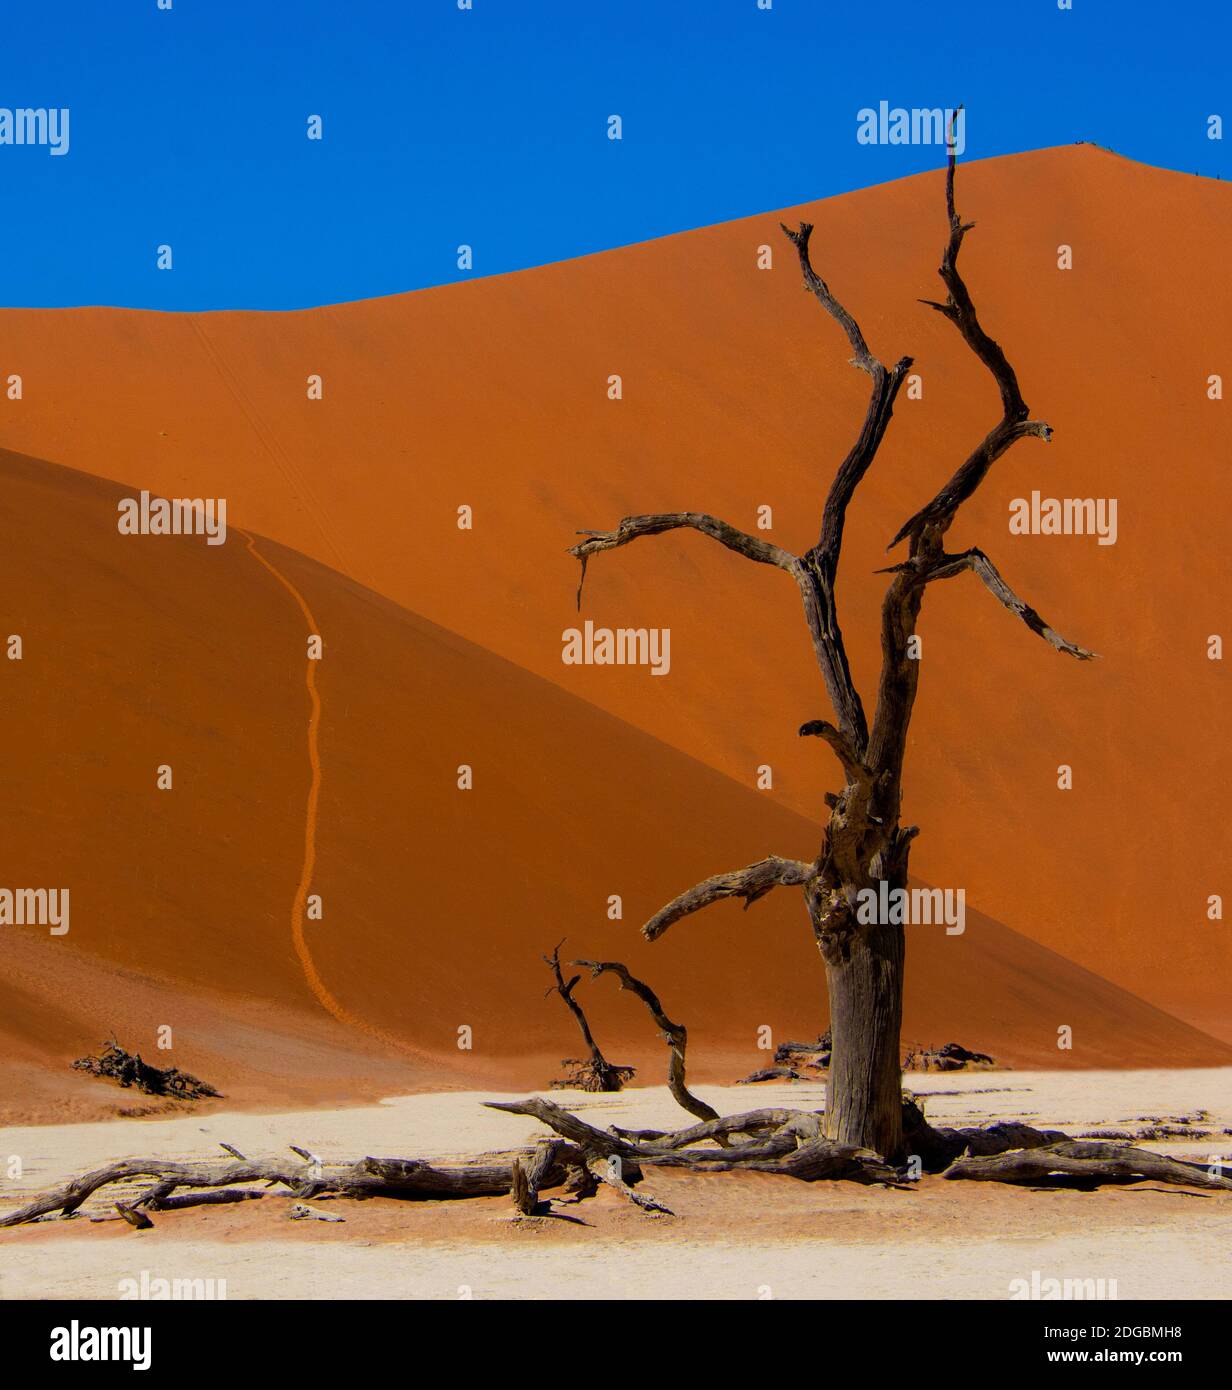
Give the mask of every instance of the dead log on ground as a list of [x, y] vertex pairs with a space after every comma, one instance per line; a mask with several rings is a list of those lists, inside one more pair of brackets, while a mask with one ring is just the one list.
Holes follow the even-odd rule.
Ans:
[[903, 1061], [903, 1070], [921, 1072], [934, 1071], [987, 1070], [996, 1068], [997, 1063], [991, 1055], [970, 1050], [955, 1042], [949, 1042], [938, 1048], [934, 1048], [918, 1045], [910, 1047]]
[[230, 1189], [240, 1184], [263, 1183], [283, 1186], [302, 1201], [328, 1193], [351, 1198], [445, 1199], [508, 1194], [512, 1189], [514, 1160], [529, 1160], [536, 1190], [562, 1186], [572, 1169], [584, 1164], [584, 1155], [571, 1145], [555, 1141], [541, 1158], [542, 1147], [503, 1154], [486, 1154], [467, 1164], [448, 1166], [416, 1159], [364, 1157], [355, 1162], [296, 1165], [282, 1160], [247, 1160], [181, 1163], [155, 1159], [122, 1160], [77, 1177], [0, 1218], [0, 1227], [17, 1226], [57, 1211], [69, 1217], [102, 1186], [149, 1176], [152, 1186], [124, 1206], [132, 1213], [145, 1206], [154, 1211], [186, 1203], [171, 1196], [177, 1188]]
[[788, 1067], [771, 1067], [756, 1071], [738, 1081], [736, 1085], [749, 1085], [772, 1081], [796, 1081], [801, 1079], [797, 1072]]
[[807, 1070], [824, 1073], [829, 1069], [832, 1051], [832, 1032], [828, 1029], [813, 1042], [788, 1041], [778, 1045], [775, 1050], [774, 1061], [776, 1065], [784, 1066], [801, 1073]]
[[175, 1067], [160, 1069], [145, 1062], [139, 1054], [130, 1054], [113, 1038], [101, 1045], [100, 1053], [78, 1059], [71, 1064], [73, 1069], [85, 1071], [92, 1075], [115, 1080], [123, 1087], [135, 1086], [143, 1094], [189, 1100], [220, 1097], [220, 1093], [206, 1082]]
[[[611, 1187], [629, 1202], [651, 1215], [674, 1215], [671, 1209], [648, 1194], [636, 1191], [626, 1179], [630, 1175], [616, 1156], [601, 1157], [593, 1156], [587, 1162], [587, 1169], [594, 1179]], [[639, 1169], [636, 1177], [641, 1176]]]
[[561, 1156], [569, 1148], [558, 1137], [539, 1141], [529, 1161], [518, 1158], [514, 1159], [511, 1172], [512, 1182], [511, 1193], [515, 1207], [521, 1214], [529, 1216], [534, 1214], [538, 1205], [540, 1188], [549, 1185], [549, 1179], [559, 1169]]
[[183, 1209], [195, 1206], [231, 1204], [252, 1200], [258, 1200], [264, 1196], [264, 1192], [248, 1189], [211, 1189], [207, 1190], [169, 1195], [161, 1199], [145, 1201], [146, 1211], [166, 1211]]

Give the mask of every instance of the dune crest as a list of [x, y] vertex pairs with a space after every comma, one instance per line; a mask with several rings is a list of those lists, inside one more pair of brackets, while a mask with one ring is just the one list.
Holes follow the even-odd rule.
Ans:
[[[825, 490], [863, 408], [863, 381], [801, 287], [779, 217], [814, 221], [815, 259], [882, 356], [914, 355], [920, 395], [904, 392], [892, 430], [850, 513], [838, 599], [853, 670], [867, 701], [879, 662], [877, 628], [886, 543], [996, 417], [995, 391], [947, 323], [915, 301], [933, 293], [944, 234], [939, 171], [828, 200], [504, 277], [297, 313], [162, 314], [111, 309], [0, 311], [25, 394], [4, 408], [4, 441], [27, 453], [168, 495], [226, 495], [235, 523], [298, 551], [752, 788], [760, 765], [773, 766], [774, 786], [759, 797], [811, 818], [830, 772], [825, 749], [802, 749], [795, 729], [827, 711], [788, 580], [738, 563], [700, 537], [668, 536], [612, 559], [591, 577], [578, 615], [576, 564], [564, 553], [582, 527], [611, 528], [625, 513], [700, 508], [750, 528], [769, 507], [776, 539], [797, 552], [812, 541]], [[997, 466], [954, 530], [954, 545], [984, 547], [1014, 588], [1103, 661], [1076, 673], [1011, 623], [976, 581], [961, 578], [930, 593], [922, 621], [924, 670], [907, 770], [905, 814], [923, 828], [911, 864], [926, 882], [955, 889], [1014, 929], [1228, 1042], [1232, 938], [1206, 911], [1232, 849], [1232, 748], [1215, 738], [1194, 759], [1190, 732], [1223, 727], [1227, 666], [1206, 656], [1232, 600], [1224, 552], [1203, 529], [1229, 502], [1230, 406], [1206, 397], [1232, 311], [1224, 248], [1232, 241], [1232, 189], [1079, 145], [964, 165], [964, 210], [978, 223], [962, 255], [988, 331], [1009, 343], [1030, 409], [1056, 430], [1051, 445], [1029, 440]], [[644, 666], [562, 662], [562, 632], [583, 625], [671, 631], [671, 674], [654, 680]], [[1088, 534], [1015, 534], [1014, 506], [1033, 496], [1117, 500], [1117, 543]], [[717, 853], [698, 865], [704, 874], [728, 867]], [[321, 375], [322, 399], [308, 399], [308, 375]], [[680, 818], [699, 814], [687, 797], [675, 797]], [[1072, 767], [1072, 790], [1058, 790], [1060, 766]], [[473, 508], [473, 530], [458, 529], [462, 506]]]

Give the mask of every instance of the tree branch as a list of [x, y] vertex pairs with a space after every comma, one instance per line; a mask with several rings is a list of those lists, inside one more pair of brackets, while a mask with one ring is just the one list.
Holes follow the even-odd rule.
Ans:
[[870, 352], [857, 321], [841, 304], [812, 266], [809, 248], [813, 225], [803, 221], [796, 232], [781, 223], [782, 229], [797, 249], [805, 287], [841, 326], [853, 350], [852, 363], [871, 377], [873, 384], [861, 432], [836, 474], [826, 498], [818, 543], [800, 561], [800, 579], [808, 622], [822, 672], [841, 727], [858, 752], [862, 754], [869, 738], [865, 713], [850, 671], [838, 619], [835, 592], [838, 565], [847, 508], [875, 456], [892, 415], [894, 402], [913, 360], [903, 356], [890, 371]]
[[669, 1151], [712, 1139], [721, 1144], [733, 1136], [755, 1134], [778, 1129], [787, 1124], [808, 1117], [819, 1122], [816, 1133], [820, 1133], [820, 1112], [805, 1112], [794, 1109], [778, 1108], [764, 1108], [703, 1122], [680, 1131], [670, 1132], [655, 1130], [630, 1131], [613, 1126], [611, 1131], [620, 1138], [638, 1142], [640, 1153]]
[[868, 768], [864, 765], [840, 730], [824, 720], [811, 720], [802, 725], [798, 732], [800, 737], [813, 736], [822, 738], [836, 753], [849, 783], [856, 784], [869, 781], [871, 775]]
[[794, 564], [792, 571], [800, 589], [806, 622], [827, 693], [844, 732], [854, 744], [863, 748], [867, 741], [867, 722], [861, 699], [852, 678], [838, 621], [835, 594], [835, 579], [837, 568], [837, 552], [832, 560], [815, 547]]
[[841, 326], [853, 350], [852, 363], [872, 376], [884, 371], [884, 367], [871, 353], [856, 320], [833, 295], [825, 281], [816, 273], [811, 263], [809, 244], [814, 227], [811, 223], [801, 222], [798, 230], [794, 231], [780, 222], [783, 232], [796, 247], [806, 289], [815, 295], [824, 308]]
[[753, 561], [773, 565], [791, 572], [797, 562], [796, 557], [779, 547], [742, 531], [726, 522], [711, 515], [697, 512], [678, 512], [626, 517], [621, 520], [616, 530], [608, 532], [584, 531], [578, 533], [589, 538], [568, 549], [569, 553], [579, 559], [581, 568], [577, 597], [579, 610], [588, 561], [591, 555], [623, 546], [639, 538], [684, 528], [694, 529]]
[[648, 1194], [639, 1192], [626, 1182], [619, 1167], [620, 1161], [617, 1157], [601, 1157], [597, 1155], [587, 1158], [586, 1169], [596, 1181], [611, 1186], [623, 1198], [652, 1216], [674, 1215], [671, 1209]]
[[639, 1151], [636, 1146], [612, 1134], [599, 1130], [546, 1098], [535, 1096], [524, 1100], [499, 1102], [495, 1101], [481, 1102], [485, 1107], [502, 1112], [533, 1117], [551, 1128], [559, 1135], [577, 1145], [583, 1150], [600, 1154], [636, 1158]]
[[1030, 436], [1050, 439], [1050, 426], [1030, 418], [1013, 368], [999, 345], [984, 331], [957, 263], [963, 240], [973, 224], [963, 222], [955, 208], [955, 113], [949, 133], [945, 200], [950, 231], [939, 272], [949, 294], [944, 305], [924, 300], [956, 326], [962, 337], [997, 382], [1003, 415], [938, 494], [899, 529], [890, 548], [909, 538], [909, 560], [892, 568], [895, 575], [882, 604], [882, 667], [872, 732], [864, 761], [883, 775], [880, 815], [887, 821], [896, 820], [901, 800], [901, 776], [909, 724], [918, 685], [920, 663], [913, 658], [912, 643], [926, 584], [933, 578], [945, 578], [965, 567], [974, 569], [998, 599], [1059, 650], [1084, 660], [1094, 655], [1067, 642], [1046, 625], [1038, 614], [1015, 596], [981, 552], [971, 551], [961, 558], [944, 554], [943, 538], [961, 504], [976, 490], [995, 461], [1018, 439]]
[[[511, 1102], [482, 1102], [487, 1108], [535, 1118], [583, 1150], [620, 1158], [626, 1170], [633, 1164], [681, 1168], [695, 1172], [758, 1171], [790, 1176], [806, 1181], [825, 1179], [896, 1183], [897, 1175], [881, 1158], [870, 1150], [815, 1137], [817, 1116], [802, 1112], [759, 1112], [765, 1115], [787, 1113], [791, 1118], [773, 1132], [749, 1144], [719, 1148], [685, 1149], [685, 1135], [674, 1136], [676, 1143], [633, 1144], [610, 1133], [601, 1132], [543, 1097]], [[684, 1133], [697, 1138], [704, 1128], [710, 1138], [733, 1130], [723, 1122], [712, 1122]], [[745, 1123], [756, 1118], [756, 1114], [734, 1118]]]
[[977, 574], [988, 589], [1009, 611], [1017, 615], [1033, 631], [1057, 650], [1081, 660], [1095, 659], [1098, 654], [1069, 642], [1047, 624], [1035, 610], [1013, 592], [985, 553], [976, 547], [959, 554], [942, 556], [941, 560], [923, 573], [922, 582], [926, 583], [952, 577], [968, 569]]
[[949, 527], [959, 506], [974, 493], [995, 461], [1018, 439], [1031, 436], [1050, 441], [1052, 430], [1045, 422], [1031, 420], [1014, 371], [1001, 346], [982, 329], [971, 295], [956, 265], [964, 236], [976, 224], [963, 222], [956, 210], [954, 189], [957, 158], [954, 140], [954, 112], [948, 144], [946, 202], [950, 231], [939, 274], [949, 293], [944, 304], [922, 299], [956, 326], [970, 348], [991, 373], [998, 386], [1002, 404], [1002, 417], [934, 498], [903, 525], [889, 545], [891, 549], [909, 536], [917, 536], [927, 526], [939, 536]]
[[743, 869], [714, 876], [692, 887], [661, 909], [642, 928], [642, 934], [649, 941], [655, 941], [674, 923], [720, 900], [735, 897], [744, 897], [746, 909], [774, 888], [780, 886], [803, 885], [816, 873], [816, 865], [771, 856]]
[[657, 996], [647, 984], [633, 976], [622, 963], [575, 960], [573, 964], [590, 970], [593, 979], [605, 973], [615, 974], [620, 981], [622, 989], [630, 991], [645, 1003], [655, 1023], [668, 1043], [670, 1051], [668, 1082], [670, 1092], [682, 1108], [703, 1121], [718, 1119], [718, 1111], [689, 1092], [685, 1081], [686, 1067], [687, 1027], [673, 1022], [667, 1017]]

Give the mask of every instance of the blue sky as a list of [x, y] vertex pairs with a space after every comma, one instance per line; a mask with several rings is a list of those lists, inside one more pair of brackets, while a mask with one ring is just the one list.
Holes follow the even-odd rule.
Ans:
[[[0, 305], [108, 304], [168, 309], [291, 308], [397, 292], [458, 279], [457, 245], [474, 246], [474, 275], [502, 273], [890, 180], [940, 163], [934, 147], [858, 145], [854, 135], [860, 107], [967, 105], [967, 159], [1089, 139], [1149, 164], [1232, 177], [1232, 7], [1227, 0], [1078, 0], [1065, 12], [1052, 0], [774, 0], [768, 12], [751, 0], [476, 0], [467, 12], [454, 0], [177, 0], [164, 12], [153, 0], [7, 0], [0, 9], [0, 108], [69, 107], [70, 151], [60, 158], [37, 146], [0, 145]], [[1209, 114], [1230, 125], [1227, 142], [1207, 139]], [[172, 245], [173, 270], [156, 269], [158, 245]], [[323, 117], [323, 140], [306, 139], [308, 116]], [[622, 140], [606, 137], [611, 114], [622, 117]]]

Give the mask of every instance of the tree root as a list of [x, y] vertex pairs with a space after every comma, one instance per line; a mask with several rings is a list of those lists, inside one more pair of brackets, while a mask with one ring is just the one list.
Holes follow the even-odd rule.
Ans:
[[1017, 1149], [1028, 1150], [1068, 1140], [1069, 1136], [1054, 1130], [1039, 1130], [1018, 1122], [1001, 1122], [982, 1128], [936, 1128], [928, 1123], [921, 1108], [912, 1096], [903, 1095], [903, 1142], [907, 1155], [918, 1157], [923, 1172], [940, 1173], [962, 1155], [990, 1156]]
[[932, 1128], [913, 1099], [905, 1096], [903, 1117], [909, 1161], [896, 1170], [873, 1151], [824, 1138], [821, 1113], [771, 1107], [705, 1121], [679, 1131], [598, 1129], [548, 1099], [485, 1102], [490, 1109], [537, 1119], [554, 1132], [533, 1147], [482, 1154], [466, 1161], [441, 1163], [417, 1159], [365, 1157], [351, 1163], [328, 1163], [306, 1150], [291, 1146], [301, 1161], [251, 1160], [228, 1144], [229, 1162], [174, 1162], [152, 1159], [121, 1160], [73, 1179], [0, 1218], [0, 1227], [20, 1226], [57, 1212], [70, 1217], [101, 1187], [148, 1177], [151, 1185], [131, 1199], [113, 1203], [118, 1216], [98, 1216], [95, 1220], [124, 1220], [140, 1230], [153, 1225], [149, 1214], [200, 1204], [242, 1202], [268, 1195], [245, 1185], [281, 1187], [300, 1202], [323, 1196], [433, 1200], [508, 1195], [521, 1215], [535, 1215], [543, 1191], [560, 1188], [581, 1200], [605, 1185], [649, 1215], [672, 1214], [663, 1203], [635, 1189], [647, 1167], [683, 1170], [693, 1173], [760, 1172], [806, 1181], [841, 1180], [906, 1188], [922, 1169], [951, 1179], [1081, 1187], [1152, 1180], [1204, 1189], [1232, 1191], [1232, 1180], [1218, 1169], [1121, 1144], [1074, 1141], [1061, 1134], [1012, 1123], [957, 1130]]
[[1224, 1165], [1194, 1163], [1123, 1144], [1065, 1140], [1040, 1147], [986, 1156], [968, 1156], [956, 1159], [941, 1175], [946, 1178], [1025, 1184], [1058, 1184], [1081, 1186], [1149, 1180], [1200, 1188], [1232, 1191], [1232, 1179], [1210, 1170]]
[[[584, 1151], [641, 1165], [686, 1169], [695, 1172], [755, 1171], [782, 1174], [804, 1180], [841, 1179], [898, 1185], [900, 1175], [873, 1151], [823, 1139], [819, 1113], [771, 1108], [708, 1121], [678, 1132], [599, 1130], [547, 1099], [533, 1097], [516, 1102], [484, 1102], [490, 1108], [510, 1113], [532, 1116]], [[692, 1148], [706, 1140], [720, 1141], [734, 1135], [748, 1136], [742, 1143], [725, 1147]]]
[[610, 1093], [620, 1091], [636, 1074], [635, 1067], [608, 1063], [605, 1058], [597, 1062], [594, 1058], [580, 1059], [566, 1058], [561, 1061], [562, 1074], [551, 1083], [553, 1089], [578, 1090], [594, 1093]]

